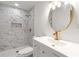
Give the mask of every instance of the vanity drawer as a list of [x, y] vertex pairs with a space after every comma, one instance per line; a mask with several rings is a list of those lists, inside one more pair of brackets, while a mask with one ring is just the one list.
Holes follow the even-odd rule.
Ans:
[[57, 55], [57, 53], [52, 49], [42, 44], [40, 44], [40, 46], [39, 57], [59, 57], [59, 55]]

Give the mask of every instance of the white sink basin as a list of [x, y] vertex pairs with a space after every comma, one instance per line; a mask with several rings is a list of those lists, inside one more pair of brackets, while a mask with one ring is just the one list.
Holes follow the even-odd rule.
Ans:
[[61, 47], [66, 45], [66, 43], [62, 42], [59, 42], [52, 44], [52, 46], [61, 46]]
[[56, 40], [52, 38], [53, 39], [50, 39], [48, 40], [52, 46], [62, 46], [60, 47], [67, 45], [64, 41], [60, 40]]

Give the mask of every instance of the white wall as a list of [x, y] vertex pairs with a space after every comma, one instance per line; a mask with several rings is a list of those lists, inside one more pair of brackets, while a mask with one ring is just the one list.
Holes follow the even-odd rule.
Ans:
[[35, 36], [39, 36], [50, 35], [51, 33], [50, 32], [52, 31], [49, 26], [48, 21], [48, 15], [50, 8], [49, 2], [41, 2], [37, 3], [37, 5], [35, 7], [35, 12], [34, 17], [35, 15], [34, 22], [34, 28]]
[[[35, 14], [34, 23], [34, 27], [35, 31], [34, 29], [35, 35], [36, 36], [43, 36], [47, 35], [48, 36], [52, 36], [53, 29], [52, 31], [48, 23], [48, 15], [51, 5], [50, 6], [49, 2], [40, 2], [36, 4], [38, 5], [35, 6]], [[79, 20], [79, 6], [78, 8], [79, 4], [79, 1], [75, 1], [75, 2], [70, 1], [70, 2], [74, 8], [74, 16], [73, 23], [71, 25], [67, 30], [60, 33], [61, 35], [61, 39], [70, 41], [74, 42], [79, 43], [79, 27], [78, 29], [79, 25], [77, 25], [77, 23]]]
[[61, 34], [62, 38], [63, 39], [68, 40], [74, 42], [79, 43], [79, 6], [78, 8], [79, 4], [79, 1], [77, 0], [76, 1], [72, 2], [74, 1], [70, 1], [70, 2], [74, 9], [74, 15], [73, 22], [68, 30], [64, 31], [61, 33], [62, 35]]

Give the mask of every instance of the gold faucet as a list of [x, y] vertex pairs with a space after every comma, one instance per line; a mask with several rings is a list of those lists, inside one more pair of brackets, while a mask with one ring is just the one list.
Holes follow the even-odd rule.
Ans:
[[55, 32], [53, 35], [55, 40], [59, 40], [59, 32]]

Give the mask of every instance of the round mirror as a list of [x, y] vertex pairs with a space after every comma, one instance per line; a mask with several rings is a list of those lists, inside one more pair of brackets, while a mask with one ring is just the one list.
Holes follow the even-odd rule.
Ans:
[[58, 39], [58, 33], [67, 29], [70, 25], [72, 21], [71, 17], [72, 9], [71, 5], [68, 3], [57, 1], [59, 2], [54, 3], [56, 2], [52, 2], [52, 6], [49, 13], [49, 17], [47, 18], [49, 18], [49, 22], [51, 27], [55, 32], [54, 35], [57, 37], [55, 39], [59, 40]]

